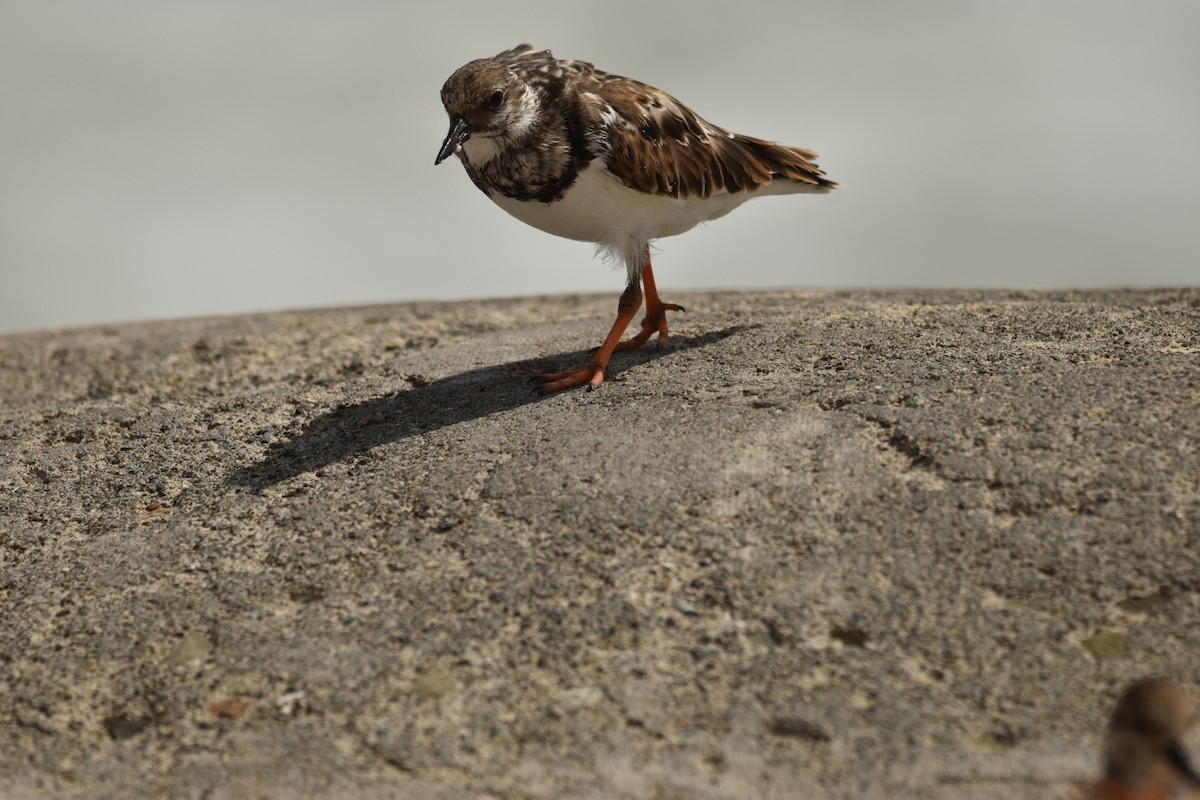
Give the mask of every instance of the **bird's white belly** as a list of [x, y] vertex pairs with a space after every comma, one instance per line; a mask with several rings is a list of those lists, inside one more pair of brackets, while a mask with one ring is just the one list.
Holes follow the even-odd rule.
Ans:
[[545, 232], [571, 239], [601, 244], [620, 250], [633, 240], [645, 242], [653, 239], [680, 234], [702, 223], [725, 215], [754, 195], [748, 192], [733, 194], [721, 192], [704, 199], [694, 197], [682, 200], [665, 195], [653, 195], [627, 187], [607, 171], [598, 158], [591, 162], [561, 199], [550, 203], [538, 201], [519, 201], [497, 194], [491, 195], [496, 204], [518, 219]]

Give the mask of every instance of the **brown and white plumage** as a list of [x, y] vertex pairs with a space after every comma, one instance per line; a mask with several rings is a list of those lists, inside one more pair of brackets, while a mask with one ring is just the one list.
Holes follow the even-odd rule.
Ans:
[[747, 136], [741, 136], [709, 123], [667, 93], [630, 79], [606, 75], [595, 92], [613, 111], [618, 134], [608, 138], [611, 149], [604, 163], [628, 188], [679, 198], [706, 198], [718, 193], [752, 193], [774, 184], [781, 192], [824, 192], [835, 186], [813, 162], [817, 155], [808, 149], [789, 147]]
[[[752, 197], [788, 193], [825, 193], [835, 186], [814, 163], [815, 153], [733, 133], [710, 123], [665, 92], [635, 80], [603, 72], [587, 62], [555, 59], [551, 53], [522, 45], [489, 58], [472, 61], [451, 74], [440, 93], [451, 124], [435, 164], [456, 153], [474, 183], [504, 210], [530, 225], [559, 236], [593, 243], [623, 260], [628, 283], [613, 329], [591, 364], [581, 370], [548, 377], [543, 388], [550, 391], [585, 382], [598, 387], [612, 351], [640, 345], [656, 330], [661, 344], [666, 344], [666, 309], [654, 289], [648, 246], [655, 239], [678, 234], [724, 215]], [[621, 333], [641, 301], [641, 283], [646, 285], [647, 314], [640, 333], [628, 342], [618, 345]]]
[[1156, 677], [1137, 681], [1126, 690], [1118, 702], [1109, 726], [1105, 749], [1105, 777], [1093, 786], [1088, 796], [1093, 800], [1181, 800], [1200, 797], [1200, 777], [1188, 761], [1183, 749], [1182, 740], [1195, 720], [1196, 706], [1188, 692], [1176, 682], [1168, 678]]

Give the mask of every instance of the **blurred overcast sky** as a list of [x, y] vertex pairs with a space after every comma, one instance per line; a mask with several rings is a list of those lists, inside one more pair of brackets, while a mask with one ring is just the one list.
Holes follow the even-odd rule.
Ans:
[[462, 0], [455, 3], [115, 0], [0, 1], [0, 332], [92, 323], [302, 307], [582, 291], [620, 292], [623, 276], [592, 257], [591, 246], [554, 238], [511, 219], [476, 190], [455, 160], [432, 165], [448, 123], [439, 101], [440, 84], [461, 64], [525, 41], [664, 88], [719, 126], [819, 151], [826, 172], [845, 187], [829, 195], [761, 199], [704, 228], [659, 243], [656, 272], [661, 290], [707, 287], [979, 286], [1039, 288], [1200, 284], [1200, 3], [1195, 0], [818, 0], [811, 2], [582, 3]]

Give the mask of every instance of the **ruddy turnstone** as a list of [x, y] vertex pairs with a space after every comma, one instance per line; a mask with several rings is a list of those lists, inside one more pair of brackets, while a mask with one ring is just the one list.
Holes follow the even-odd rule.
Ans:
[[1176, 682], [1165, 678], [1149, 678], [1138, 681], [1128, 688], [1118, 702], [1109, 726], [1105, 752], [1105, 778], [1093, 786], [1088, 796], [1091, 800], [1181, 800], [1185, 798], [1200, 798], [1200, 777], [1189, 763], [1182, 747], [1182, 740], [1195, 718], [1196, 706], [1186, 690]]
[[[543, 393], [585, 384], [592, 390], [601, 384], [612, 352], [640, 347], [656, 332], [660, 348], [668, 342], [666, 311], [684, 309], [658, 298], [648, 244], [657, 238], [680, 234], [703, 222], [719, 218], [754, 196], [799, 193], [824, 193], [836, 186], [814, 163], [814, 152], [733, 133], [710, 123], [665, 92], [635, 80], [604, 72], [583, 61], [556, 59], [549, 50], [536, 51], [526, 43], [492, 57], [472, 61], [453, 72], [440, 94], [451, 125], [434, 164], [456, 153], [474, 184], [500, 207], [523, 222], [553, 235], [594, 243], [626, 264], [627, 280], [611, 330], [589, 364], [579, 369], [538, 376]], [[647, 309], [640, 332], [623, 342], [620, 338], [642, 303], [643, 286]]]

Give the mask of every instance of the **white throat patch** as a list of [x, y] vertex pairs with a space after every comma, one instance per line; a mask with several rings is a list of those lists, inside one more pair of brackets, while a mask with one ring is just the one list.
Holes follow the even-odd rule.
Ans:
[[516, 103], [502, 126], [503, 134], [491, 136], [480, 135], [469, 138], [461, 146], [471, 164], [477, 167], [481, 166], [494, 158], [506, 148], [507, 142], [521, 139], [531, 128], [535, 122], [538, 106], [538, 97], [532, 87], [526, 86], [523, 94]]

